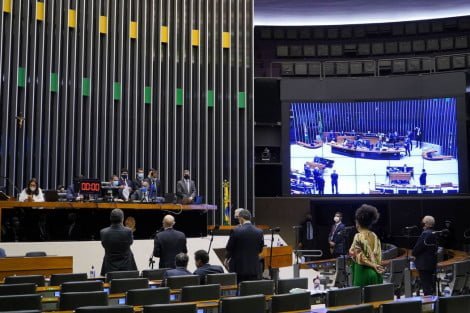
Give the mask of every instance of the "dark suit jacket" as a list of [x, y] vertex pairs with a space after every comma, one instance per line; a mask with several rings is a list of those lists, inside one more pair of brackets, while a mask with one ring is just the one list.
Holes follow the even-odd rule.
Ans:
[[346, 254], [345, 247], [345, 239], [344, 234], [340, 233], [345, 229], [345, 225], [341, 222], [336, 228], [333, 233], [332, 235], [331, 232], [333, 229], [334, 225], [332, 227], [331, 231], [330, 230], [329, 240], [334, 241], [335, 245], [333, 253], [342, 254]]
[[185, 267], [175, 267], [177, 268], [165, 271], [163, 278], [165, 279], [169, 277], [176, 276], [180, 276], [193, 275], [192, 273], [188, 271]]
[[6, 254], [4, 249], [2, 248], [0, 248], [0, 258], [2, 258], [6, 257]]
[[246, 223], [233, 229], [232, 233], [231, 233], [226, 247], [227, 257], [229, 260], [229, 268], [230, 272], [234, 272], [240, 275], [260, 275], [259, 253], [263, 250], [264, 242], [263, 232], [250, 223]]
[[182, 252], [187, 253], [186, 240], [185, 234], [172, 228], [169, 228], [161, 232], [157, 233], [154, 240], [154, 248], [153, 255], [159, 258], [159, 268], [175, 268], [175, 256]]
[[178, 199], [188, 198], [190, 197], [194, 198], [196, 195], [196, 188], [195, 184], [193, 180], [190, 180], [190, 187], [188, 191], [186, 184], [184, 180], [181, 180], [177, 182], [177, 195]]
[[413, 249], [412, 254], [415, 258], [415, 264], [417, 269], [420, 270], [435, 271], [437, 264], [437, 241], [436, 236], [432, 233], [433, 229], [425, 229], [422, 233], [418, 239]]
[[100, 232], [101, 243], [105, 250], [101, 272], [102, 277], [109, 271], [130, 270], [137, 270], [137, 268], [133, 254], [130, 248], [133, 242], [133, 237], [132, 232], [129, 228], [125, 227], [121, 224], [112, 224], [111, 226], [103, 229]]
[[317, 243], [318, 233], [316, 226], [315, 226], [313, 221], [310, 221], [311, 225], [312, 225], [313, 237], [312, 239], [307, 239], [307, 220], [306, 220], [301, 224], [301, 228], [299, 230], [299, 239], [301, 244], [302, 242], [302, 249], [307, 250], [311, 249], [315, 249], [317, 247]]
[[206, 264], [196, 269], [194, 273], [195, 275], [199, 275], [201, 279], [201, 284], [205, 284], [205, 279], [206, 275], [211, 274], [225, 273], [222, 267], [218, 265], [214, 265]]

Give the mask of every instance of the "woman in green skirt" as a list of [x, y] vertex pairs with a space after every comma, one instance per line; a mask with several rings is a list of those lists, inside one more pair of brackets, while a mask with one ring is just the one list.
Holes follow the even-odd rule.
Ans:
[[384, 269], [381, 265], [381, 243], [375, 233], [370, 230], [371, 226], [376, 223], [379, 217], [379, 213], [375, 207], [364, 204], [355, 212], [356, 226], [358, 232], [355, 236], [349, 252], [353, 260], [352, 267], [353, 286], [364, 286], [376, 284], [380, 284], [383, 282], [382, 275]]

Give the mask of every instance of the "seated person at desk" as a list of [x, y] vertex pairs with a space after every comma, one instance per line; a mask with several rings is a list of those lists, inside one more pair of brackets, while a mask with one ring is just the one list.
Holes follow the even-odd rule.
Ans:
[[189, 261], [189, 259], [188, 255], [182, 252], [180, 253], [176, 255], [175, 260], [176, 267], [177, 268], [168, 270], [164, 273], [162, 285], [166, 283], [166, 279], [169, 277], [175, 276], [194, 275], [186, 269]]
[[109, 180], [110, 186], [107, 186], [102, 190], [106, 190], [106, 197], [108, 198], [112, 198], [112, 200], [118, 200], [119, 198], [119, 178], [117, 175], [113, 174]]
[[82, 175], [80, 175], [74, 179], [72, 183], [68, 186], [67, 191], [66, 197], [68, 201], [74, 201], [74, 200], [78, 201], [83, 200], [83, 195], [80, 195], [80, 194], [77, 189], [77, 191], [75, 191], [75, 186], [76, 182], [80, 180], [86, 178]]
[[206, 275], [211, 274], [224, 273], [224, 271], [222, 267], [218, 265], [212, 265], [208, 263], [209, 261], [209, 253], [204, 250], [197, 250], [194, 255], [195, 259], [195, 263], [197, 268], [194, 273], [195, 275], [199, 275], [201, 280], [201, 284], [204, 284]]
[[44, 196], [42, 190], [38, 187], [37, 180], [34, 178], [28, 182], [27, 186], [20, 194], [18, 200], [20, 202], [43, 202], [45, 201]]
[[192, 203], [196, 195], [196, 190], [195, 183], [194, 181], [190, 179], [190, 171], [188, 170], [184, 170], [183, 175], [183, 179], [179, 180], [177, 184], [177, 193], [176, 193], [178, 200], [184, 203]]
[[119, 194], [119, 198], [124, 201], [128, 201], [134, 189], [134, 185], [133, 180], [129, 179], [128, 170], [124, 168], [122, 169], [121, 170], [121, 176], [119, 182], [119, 189], [120, 187]]
[[136, 201], [145, 202], [149, 202], [151, 201], [150, 194], [149, 182], [146, 180], [145, 180], [141, 182], [141, 187], [136, 190], [132, 195], [132, 199]]

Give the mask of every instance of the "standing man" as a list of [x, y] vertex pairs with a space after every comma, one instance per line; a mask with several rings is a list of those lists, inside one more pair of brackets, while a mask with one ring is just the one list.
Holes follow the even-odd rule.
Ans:
[[174, 217], [170, 215], [166, 215], [163, 220], [163, 231], [157, 233], [154, 240], [154, 247], [153, 256], [159, 258], [159, 268], [176, 268], [175, 259], [176, 255], [182, 252], [187, 254], [186, 239], [185, 234], [181, 232], [174, 229], [173, 228], [175, 221]]
[[237, 279], [238, 283], [250, 280], [256, 280], [260, 278], [261, 271], [259, 255], [262, 251], [264, 244], [264, 238], [262, 230], [255, 227], [251, 222], [251, 213], [245, 209], [240, 211], [238, 219], [239, 219], [240, 226], [233, 229], [232, 233], [230, 235], [226, 248], [226, 263], [228, 260], [229, 267], [229, 271], [237, 273]]
[[423, 167], [422, 172], [419, 179], [422, 191], [423, 190], [424, 190], [426, 185], [427, 175], [427, 174], [424, 168]]
[[183, 175], [183, 179], [177, 182], [177, 196], [178, 200], [184, 203], [192, 203], [196, 195], [196, 188], [195, 183], [194, 181], [190, 179], [190, 171], [188, 170], [184, 170]]
[[345, 229], [345, 225], [342, 222], [342, 217], [343, 217], [341, 212], [336, 212], [334, 218], [334, 223], [332, 226], [329, 236], [329, 240], [330, 252], [332, 256], [336, 258], [340, 256], [345, 254], [345, 249], [344, 245], [345, 243], [344, 236], [341, 232]]
[[120, 198], [124, 200], [124, 201], [128, 201], [134, 189], [134, 185], [133, 181], [129, 178], [128, 171], [126, 168], [122, 168], [124, 169], [121, 169], [121, 176], [119, 180], [119, 192]]
[[423, 231], [417, 241], [413, 249], [412, 254], [415, 258], [416, 269], [418, 270], [422, 288], [425, 296], [434, 294], [435, 280], [435, 275], [437, 264], [437, 250], [438, 250], [436, 237], [433, 233], [433, 228], [435, 224], [435, 219], [431, 216], [426, 216], [422, 219]]
[[149, 186], [150, 192], [149, 194], [151, 199], [155, 199], [157, 197], [162, 197], [163, 195], [163, 191], [160, 179], [158, 177], [158, 171], [155, 169], [150, 169], [149, 173], [148, 174]]
[[130, 248], [133, 242], [133, 236], [131, 230], [123, 225], [124, 215], [123, 211], [120, 209], [112, 209], [110, 216], [110, 220], [111, 224], [110, 227], [104, 228], [100, 232], [101, 243], [105, 250], [101, 271], [101, 275], [105, 276], [107, 272], [116, 271], [137, 270], [137, 268], [133, 254]]
[[416, 148], [422, 148], [422, 140], [423, 136], [421, 128], [417, 126], [416, 128], [415, 126], [415, 136], [416, 144]]
[[331, 178], [332, 194], [338, 194], [338, 175], [334, 169], [331, 175], [330, 174]]

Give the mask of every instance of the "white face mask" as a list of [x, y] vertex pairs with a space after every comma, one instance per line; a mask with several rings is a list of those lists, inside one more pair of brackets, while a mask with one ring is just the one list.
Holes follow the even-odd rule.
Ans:
[[35, 187], [30, 187], [29, 189], [34, 192], [34, 190], [35, 192], [37, 188]]
[[337, 216], [334, 217], [334, 222], [337, 223], [340, 221], [340, 218]]

